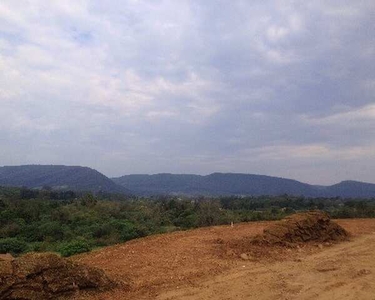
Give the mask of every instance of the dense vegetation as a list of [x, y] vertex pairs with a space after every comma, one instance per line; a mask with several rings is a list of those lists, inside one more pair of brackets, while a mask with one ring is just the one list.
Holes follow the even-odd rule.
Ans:
[[48, 190], [32, 190], [24, 188], [0, 188], [0, 253], [8, 253], [18, 254], [30, 251], [56, 251], [65, 256], [88, 251], [94, 248], [113, 244], [153, 234], [198, 227], [251, 221], [279, 219], [296, 211], [315, 209], [327, 210], [334, 218], [367, 217], [375, 217], [375, 199], [365, 200], [357, 199], [345, 201], [339, 198], [313, 198], [293, 197], [286, 195], [275, 197], [235, 197], [207, 198], [201, 197], [185, 199], [174, 197], [140, 198], [126, 198], [125, 196], [109, 194], [81, 194], [70, 191], [59, 192]]

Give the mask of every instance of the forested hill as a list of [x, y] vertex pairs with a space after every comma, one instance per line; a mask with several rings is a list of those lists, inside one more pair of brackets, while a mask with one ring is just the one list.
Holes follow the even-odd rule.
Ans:
[[160, 174], [150, 175], [128, 175], [117, 178], [112, 178], [115, 182], [127, 188], [140, 195], [174, 194], [197, 195], [210, 195], [214, 196], [223, 195], [279, 195], [283, 194], [296, 195], [302, 195], [308, 197], [334, 197], [353, 198], [351, 197], [370, 198], [375, 197], [375, 184], [350, 181], [345, 181], [335, 185], [329, 186], [316, 186], [289, 179], [260, 175], [229, 173], [214, 173], [206, 176], [194, 175]]
[[26, 165], [24, 166], [12, 166], [0, 167], [0, 186], [22, 186], [30, 188], [40, 188], [48, 186], [53, 189], [83, 191], [129, 194], [135, 194], [143, 196], [158, 195], [183, 195], [194, 196], [198, 195], [211, 196], [244, 195], [258, 196], [265, 195], [275, 196], [284, 194], [309, 197], [331, 197], [354, 198], [375, 198], [375, 184], [352, 181], [346, 181], [330, 186], [316, 186], [289, 179], [260, 175], [232, 173], [214, 173], [206, 176], [196, 175], [157, 174], [153, 175], [128, 175], [111, 179], [91, 168], [76, 166], [38, 165]]
[[122, 186], [118, 185], [104, 175], [93, 169], [85, 167], [75, 166], [43, 165], [26, 165], [24, 166], [10, 166], [0, 167], [0, 186], [22, 186], [30, 188], [41, 188], [47, 186], [56, 189], [79, 191], [83, 191], [115, 193], [130, 194], [131, 192]]

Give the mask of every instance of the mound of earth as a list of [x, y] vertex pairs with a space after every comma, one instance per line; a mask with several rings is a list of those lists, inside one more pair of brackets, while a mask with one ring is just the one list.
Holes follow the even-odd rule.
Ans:
[[311, 241], [316, 242], [325, 242], [346, 240], [349, 236], [347, 231], [335, 222], [331, 221], [330, 217], [327, 213], [320, 211], [311, 211], [304, 213], [299, 213], [289, 216], [265, 229], [262, 235], [255, 236], [252, 243], [256, 244], [269, 245], [290, 246]]
[[30, 300], [59, 299], [68, 298], [79, 292], [84, 290], [99, 291], [109, 289], [115, 286], [115, 283], [108, 278], [102, 270], [76, 263], [52, 253], [30, 253], [15, 259], [4, 256], [0, 258], [0, 299], [14, 299]]

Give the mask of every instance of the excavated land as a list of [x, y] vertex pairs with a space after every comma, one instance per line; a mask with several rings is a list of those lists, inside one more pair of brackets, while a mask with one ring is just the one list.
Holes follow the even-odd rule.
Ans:
[[[72, 290], [66, 299], [139, 299], [180, 300], [279, 299], [374, 299], [375, 289], [373, 283], [375, 279], [375, 219], [330, 220], [323, 216], [324, 221], [318, 221], [324, 234], [310, 238], [305, 237], [306, 241], [290, 240], [294, 233], [306, 235], [306, 229], [298, 231], [289, 230], [285, 238], [289, 239], [287, 244], [270, 242], [267, 237], [271, 229], [280, 226], [280, 222], [260, 222], [237, 224], [233, 226], [219, 226], [152, 236], [97, 250], [90, 253], [78, 255], [71, 258], [72, 264], [103, 270], [101, 274], [109, 284], [101, 288], [87, 289], [83, 287], [78, 292]], [[336, 232], [343, 233], [338, 240], [334, 238], [326, 239], [333, 225]], [[295, 225], [295, 220], [282, 222]], [[300, 219], [297, 224], [302, 224]], [[8, 261], [6, 256], [3, 261]]]
[[375, 279], [375, 219], [333, 220], [350, 234], [350, 239], [339, 243], [332, 241], [313, 241], [299, 244], [295, 247], [275, 246], [267, 247], [271, 250], [264, 256], [264, 246], [259, 247], [259, 253], [251, 257], [232, 248], [237, 242], [261, 235], [278, 222], [260, 222], [236, 224], [232, 226], [219, 226], [153, 236], [105, 248], [86, 254], [75, 256], [74, 260], [103, 269], [111, 279], [118, 281], [132, 279], [131, 290], [116, 289], [93, 296], [82, 296], [74, 299], [143, 299], [180, 300], [281, 299], [374, 299], [375, 289], [373, 283]]
[[346, 240], [350, 237], [347, 231], [339, 225], [330, 219], [330, 217], [327, 213], [320, 211], [311, 211], [304, 213], [299, 213], [289, 216], [278, 222], [276, 222], [264, 230], [263, 234], [257, 236], [252, 240], [253, 244], [258, 244], [270, 246], [282, 246], [293, 247], [297, 245], [309, 242], [334, 242]]
[[227, 254], [238, 255], [243, 259], [255, 260], [266, 259], [280, 259], [291, 250], [286, 248], [296, 248], [298, 249], [315, 245], [321, 248], [325, 245], [331, 245], [343, 241], [347, 241], [350, 235], [345, 229], [330, 219], [330, 217], [327, 213], [320, 211], [311, 211], [309, 212], [294, 214], [272, 224], [264, 229], [263, 233], [255, 236], [250, 236], [245, 238], [235, 239], [228, 242], [225, 247]]
[[114, 287], [117, 285], [107, 277], [102, 270], [84, 265], [72, 262], [57, 255], [52, 253], [30, 253], [15, 259], [9, 255], [4, 255], [0, 257], [0, 299], [17, 300], [69, 299], [81, 291], [103, 291]]

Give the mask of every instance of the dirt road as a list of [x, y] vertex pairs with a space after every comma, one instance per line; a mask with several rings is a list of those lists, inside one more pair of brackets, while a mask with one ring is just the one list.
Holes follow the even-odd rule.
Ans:
[[[232, 229], [229, 225], [149, 237], [102, 249], [73, 258], [87, 264], [104, 269], [109, 276], [119, 281], [127, 281], [131, 278], [133, 287], [131, 291], [120, 289], [95, 296], [95, 299], [118, 299], [201, 300], [216, 299], [221, 300], [240, 299], [375, 299], [375, 220], [338, 220], [337, 222], [352, 234], [351, 241], [333, 245], [312, 245], [299, 249], [284, 251], [275, 259], [245, 260], [229, 255], [222, 248], [227, 243], [260, 233], [271, 222], [261, 222], [235, 225]], [[92, 295], [86, 295], [80, 299], [94, 299]]]

